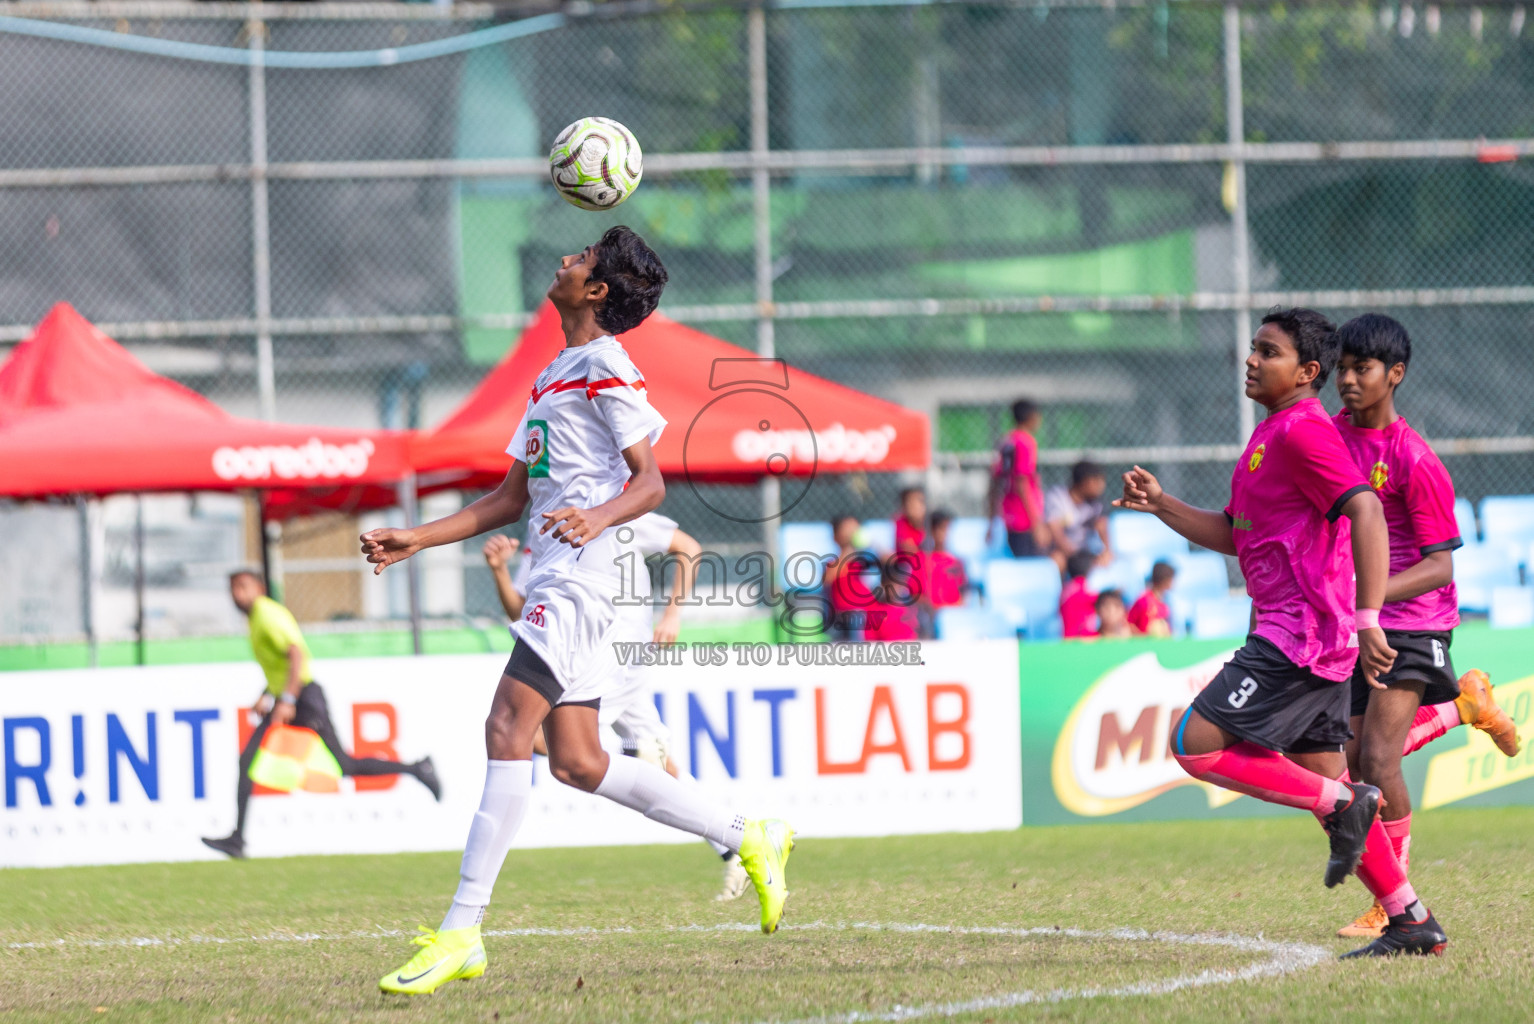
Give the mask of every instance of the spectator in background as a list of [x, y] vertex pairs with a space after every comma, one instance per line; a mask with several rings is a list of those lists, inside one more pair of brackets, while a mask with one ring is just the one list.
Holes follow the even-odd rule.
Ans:
[[921, 554], [926, 545], [927, 533], [925, 526], [927, 516], [926, 495], [922, 487], [908, 487], [901, 490], [899, 498], [900, 509], [895, 521], [895, 553]]
[[870, 641], [905, 641], [918, 639], [922, 631], [917, 608], [921, 586], [919, 576], [914, 575], [910, 553], [897, 553], [884, 560], [881, 566], [881, 581], [875, 593], [875, 601], [867, 607], [864, 639]]
[[[1013, 404], [1012, 411], [1015, 427], [999, 444], [988, 500], [988, 512], [993, 521], [999, 513], [1006, 530], [1009, 549], [1014, 557], [1038, 557], [1047, 553], [1049, 536], [1044, 519], [1038, 469], [1036, 434], [1042, 422], [1041, 414], [1035, 402], [1024, 399]], [[994, 529], [992, 525], [987, 532], [988, 544]]]
[[1114, 587], [1098, 593], [1095, 602], [1095, 609], [1098, 621], [1097, 636], [1104, 638], [1129, 638], [1136, 635], [1128, 620], [1122, 592]]
[[838, 546], [838, 554], [824, 566], [823, 591], [830, 614], [830, 636], [832, 640], [848, 641], [861, 639], [865, 614], [876, 601], [874, 591], [876, 584], [871, 584], [866, 577], [878, 569], [878, 563], [871, 554], [857, 550], [857, 539], [862, 526], [855, 516], [843, 514], [832, 518], [833, 539]]
[[932, 549], [925, 557], [925, 584], [923, 595], [932, 609], [961, 605], [963, 601], [963, 593], [969, 585], [963, 561], [947, 550], [947, 538], [954, 514], [946, 510], [938, 510], [931, 514], [930, 527]]
[[1096, 555], [1098, 565], [1107, 565], [1112, 559], [1106, 518], [1103, 512], [1102, 498], [1106, 488], [1105, 474], [1101, 467], [1089, 461], [1081, 461], [1072, 466], [1070, 484], [1052, 487], [1044, 496], [1044, 513], [1050, 536], [1049, 553], [1063, 569], [1067, 559], [1078, 551], [1088, 551]]
[[1129, 624], [1140, 634], [1158, 637], [1171, 636], [1170, 611], [1165, 599], [1175, 581], [1176, 569], [1167, 561], [1158, 561], [1153, 565], [1148, 587], [1139, 597], [1131, 608], [1127, 616]]
[[1069, 579], [1061, 593], [1060, 604], [1063, 637], [1068, 639], [1095, 636], [1096, 602], [1097, 595], [1090, 591], [1087, 584], [1087, 576], [1094, 567], [1095, 557], [1090, 552], [1078, 551], [1067, 559], [1067, 575]]

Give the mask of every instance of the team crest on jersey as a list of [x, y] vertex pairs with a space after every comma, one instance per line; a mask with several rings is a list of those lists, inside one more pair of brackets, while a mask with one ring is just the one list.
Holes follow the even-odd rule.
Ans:
[[1384, 461], [1377, 461], [1371, 468], [1369, 475], [1369, 481], [1372, 488], [1376, 491], [1382, 490], [1388, 480], [1388, 468]]
[[1265, 455], [1266, 447], [1265, 443], [1258, 445], [1251, 454], [1248, 465], [1249, 472], [1255, 472], [1261, 465]]
[[548, 454], [549, 434], [546, 420], [529, 420], [527, 428], [525, 460], [530, 478], [545, 478], [549, 476], [549, 465]]

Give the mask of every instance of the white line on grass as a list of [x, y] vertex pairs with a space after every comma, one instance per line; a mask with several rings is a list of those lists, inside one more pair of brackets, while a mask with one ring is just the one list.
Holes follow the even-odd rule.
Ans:
[[1158, 981], [1138, 982], [1116, 987], [1076, 989], [1028, 990], [962, 1001], [911, 1007], [897, 1006], [886, 1012], [857, 1011], [775, 1024], [856, 1024], [860, 1022], [894, 1022], [943, 1017], [1043, 1003], [1057, 1003], [1071, 1000], [1160, 995], [1191, 988], [1255, 980], [1304, 970], [1332, 957], [1332, 952], [1314, 945], [1217, 934], [1190, 934], [1123, 929], [1101, 931], [1053, 928], [957, 927], [920, 924], [856, 924], [835, 927], [906, 933], [924, 933], [1144, 941], [1180, 945], [1218, 946], [1243, 952], [1269, 954], [1268, 959], [1241, 968], [1211, 969]]
[[[1178, 945], [1220, 947], [1251, 954], [1266, 954], [1268, 958], [1241, 968], [1210, 969], [1167, 979], [1100, 988], [1028, 990], [962, 1001], [909, 1007], [899, 1006], [884, 1012], [853, 1011], [780, 1024], [860, 1024], [864, 1022], [896, 1022], [949, 1017], [982, 1011], [1075, 1000], [1161, 995], [1186, 989], [1273, 977], [1306, 969], [1332, 957], [1330, 950], [1314, 945], [1222, 934], [1192, 934], [1132, 929], [1096, 930], [1051, 927], [951, 926], [916, 923], [836, 923], [815, 921], [793, 925], [789, 931], [879, 931], [904, 934], [934, 934], [1133, 941]], [[4, 948], [13, 950], [77, 948], [148, 947], [211, 944], [305, 942], [406, 937], [408, 933], [398, 930], [375, 929], [339, 934], [289, 933], [228, 937], [202, 935], [100, 939], [63, 937], [48, 941], [8, 943]], [[484, 937], [577, 937], [642, 933], [716, 933], [757, 931], [755, 924], [734, 923], [726, 924], [666, 926], [647, 930], [628, 927], [529, 928], [485, 930]]]

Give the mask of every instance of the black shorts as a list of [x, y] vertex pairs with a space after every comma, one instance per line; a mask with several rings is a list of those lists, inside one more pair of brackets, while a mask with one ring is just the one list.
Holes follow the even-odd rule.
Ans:
[[[1425, 685], [1421, 705], [1430, 706], [1451, 701], [1460, 695], [1458, 678], [1449, 655], [1452, 634], [1448, 632], [1385, 630], [1387, 640], [1397, 654], [1392, 670], [1377, 678], [1388, 687], [1398, 685], [1410, 680], [1422, 681]], [[1369, 686], [1361, 670], [1356, 667], [1351, 682], [1351, 715], [1358, 718], [1364, 714], [1373, 688]]]
[[1346, 682], [1326, 680], [1291, 662], [1273, 643], [1261, 637], [1249, 636], [1246, 643], [1197, 696], [1191, 706], [1205, 719], [1242, 739], [1281, 753], [1305, 753], [1340, 750], [1351, 737], [1348, 717], [1350, 690]]
[[1043, 555], [1032, 533], [1028, 531], [1017, 531], [1007, 530], [1007, 541], [1010, 552], [1015, 557], [1039, 557]]
[[529, 686], [537, 692], [553, 707], [566, 703], [578, 706], [596, 708], [600, 707], [600, 698], [587, 701], [565, 702], [561, 699], [565, 688], [554, 676], [544, 659], [526, 643], [518, 637], [503, 673]]

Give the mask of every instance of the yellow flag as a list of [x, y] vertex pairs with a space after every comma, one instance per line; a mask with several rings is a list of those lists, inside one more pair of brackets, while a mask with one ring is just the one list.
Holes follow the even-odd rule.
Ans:
[[318, 793], [339, 791], [340, 766], [318, 735], [312, 730], [291, 726], [273, 725], [267, 732], [250, 766], [249, 775], [253, 781], [268, 788], [289, 792], [299, 789]]

